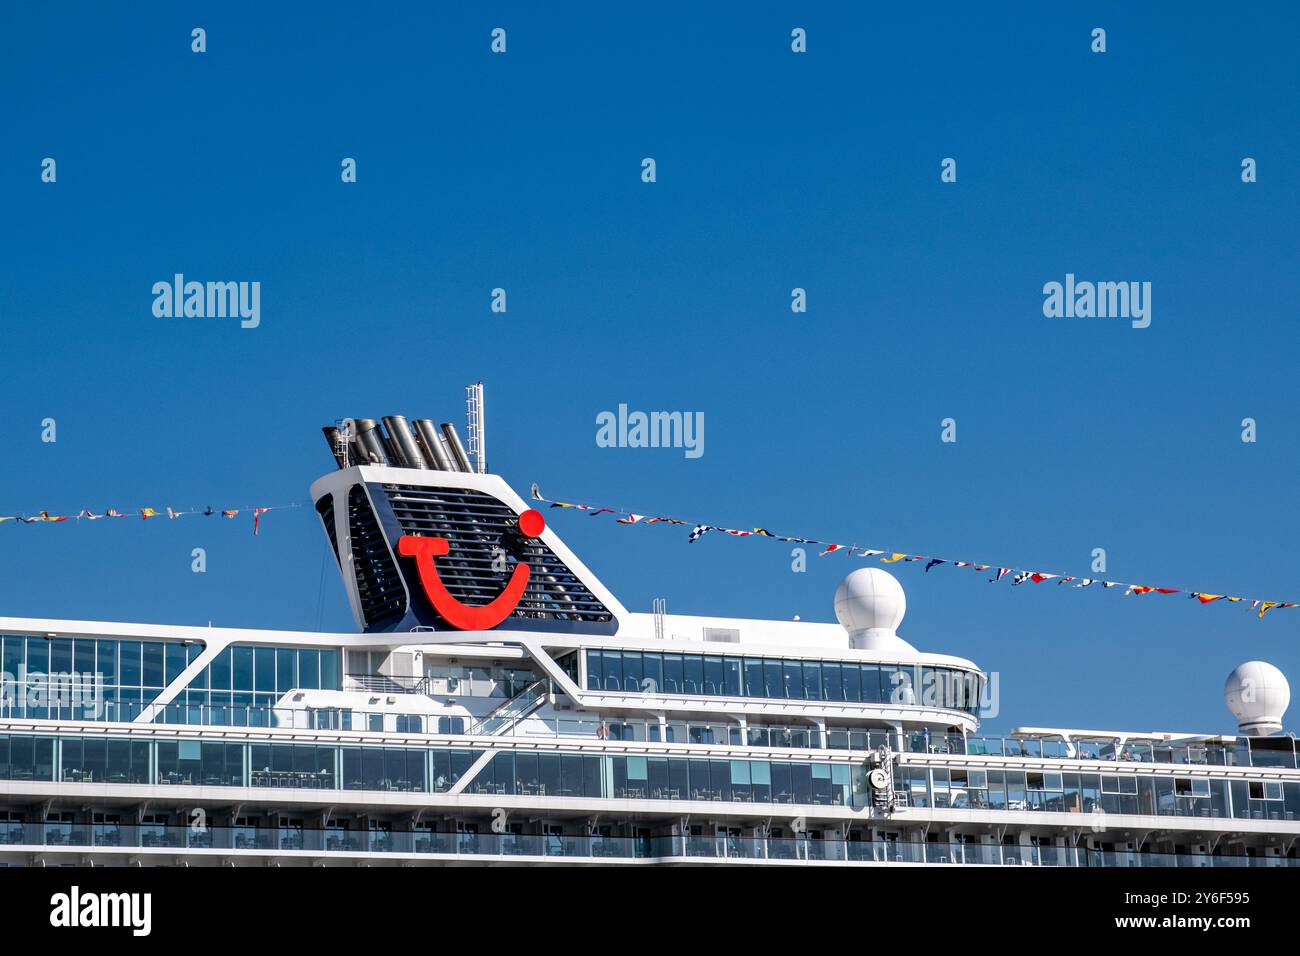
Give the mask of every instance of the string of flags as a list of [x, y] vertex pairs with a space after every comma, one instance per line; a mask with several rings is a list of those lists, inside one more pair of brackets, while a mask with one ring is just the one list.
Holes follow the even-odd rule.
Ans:
[[1125, 596], [1185, 594], [1202, 605], [1220, 602], [1248, 604], [1261, 620], [1272, 609], [1300, 607], [1300, 602], [1283, 602], [1174, 588], [1151, 586], [1023, 569], [1007, 566], [867, 548], [779, 534], [761, 527], [744, 530], [671, 518], [632, 513], [612, 508], [546, 499], [541, 494], [537, 482], [531, 488], [533, 500], [548, 503], [551, 508], [574, 509], [587, 512], [590, 516], [607, 515], [616, 516], [617, 524], [661, 524], [691, 526], [687, 541], [693, 544], [709, 533], [719, 533], [737, 537], [765, 537], [778, 541], [821, 546], [820, 556], [842, 553], [863, 558], [878, 558], [881, 563], [924, 562], [924, 571], [943, 565], [980, 572], [992, 572], [989, 582], [994, 584], [1008, 578], [1013, 586], [1051, 581], [1077, 589], [1096, 586], [1102, 589], [1123, 588]]
[[157, 517], [165, 517], [170, 520], [192, 515], [211, 517], [217, 516], [227, 519], [233, 519], [245, 512], [251, 512], [254, 536], [259, 533], [262, 514], [272, 511], [301, 507], [301, 503], [273, 506], [247, 506], [239, 508], [215, 509], [209, 506], [202, 510], [175, 510], [169, 506], [160, 511], [150, 506], [126, 512], [110, 508], [99, 514], [90, 509], [82, 509], [75, 515], [52, 514], [47, 511], [40, 511], [35, 516], [15, 515], [0, 515], [0, 524], [11, 521], [21, 524], [53, 524], [71, 521], [96, 521], [104, 519], [126, 519], [139, 517], [142, 521]]

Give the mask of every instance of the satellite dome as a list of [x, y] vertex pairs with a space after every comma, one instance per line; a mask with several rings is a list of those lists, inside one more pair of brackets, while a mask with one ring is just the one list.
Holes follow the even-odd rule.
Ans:
[[1288, 680], [1276, 666], [1263, 661], [1248, 661], [1235, 668], [1228, 677], [1224, 689], [1225, 704], [1237, 720], [1241, 733], [1250, 736], [1263, 736], [1281, 732], [1282, 718], [1290, 702], [1290, 690]]
[[835, 595], [835, 611], [840, 624], [848, 631], [850, 646], [856, 649], [875, 650], [915, 650], [898, 636], [896, 631], [906, 612], [906, 598], [903, 588], [895, 577], [883, 569], [868, 567], [853, 571], [840, 582]]

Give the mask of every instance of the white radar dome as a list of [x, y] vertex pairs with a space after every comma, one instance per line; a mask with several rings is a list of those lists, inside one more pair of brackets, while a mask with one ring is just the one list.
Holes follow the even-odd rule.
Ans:
[[835, 595], [835, 609], [838, 620], [848, 633], [850, 646], [855, 649], [872, 650], [915, 650], [898, 636], [896, 631], [906, 612], [906, 598], [902, 586], [893, 575], [880, 568], [866, 567], [853, 571], [840, 582]]
[[1225, 704], [1237, 720], [1241, 733], [1250, 736], [1263, 736], [1281, 732], [1282, 718], [1290, 702], [1290, 690], [1288, 680], [1276, 666], [1263, 661], [1248, 661], [1235, 668], [1228, 677], [1224, 689]]

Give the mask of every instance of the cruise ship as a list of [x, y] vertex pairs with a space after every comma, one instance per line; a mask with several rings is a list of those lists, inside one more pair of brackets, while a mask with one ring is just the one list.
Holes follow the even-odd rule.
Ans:
[[335, 466], [311, 485], [311, 497], [350, 603], [355, 632], [329, 633], [0, 617], [0, 861], [18, 866], [411, 866], [464, 864], [899, 867], [1296, 867], [1300, 781], [1294, 737], [1281, 732], [1289, 692], [1284, 675], [1265, 662], [1249, 661], [1230, 674], [1225, 694], [1238, 734], [1152, 732], [1025, 726], [1001, 737], [980, 733], [990, 676], [971, 660], [913, 646], [899, 634], [907, 601], [898, 580], [879, 567], [854, 569], [832, 595], [836, 623], [742, 619], [630, 611], [564, 542], [556, 528], [487, 465], [481, 385], [468, 388], [467, 448], [454, 425], [399, 417], [341, 420], [323, 429]]

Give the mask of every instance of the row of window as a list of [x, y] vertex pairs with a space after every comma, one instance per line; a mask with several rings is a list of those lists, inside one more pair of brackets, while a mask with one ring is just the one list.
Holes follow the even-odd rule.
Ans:
[[[39, 637], [2, 635], [0, 639], [0, 668], [7, 677], [0, 699], [0, 718], [131, 721], [141, 714], [204, 650], [200, 643]], [[225, 649], [175, 701], [178, 707], [229, 708], [234, 711], [273, 706], [282, 694], [292, 689], [340, 689], [339, 651], [333, 649], [277, 648], [238, 646]], [[228, 719], [206, 721], [210, 723], [240, 723], [234, 712]]]
[[897, 773], [894, 785], [909, 806], [1005, 810], [1035, 810], [1084, 813], [1103, 812], [1128, 814], [1263, 819], [1300, 819], [1300, 782], [1231, 780], [1171, 776], [1044, 772], [904, 767]]
[[865, 797], [865, 769], [862, 765], [782, 762], [757, 760], [719, 760], [637, 757], [613, 757], [613, 796], [631, 798], [708, 800], [712, 801], [849, 806], [855, 793]]
[[[160, 708], [155, 720], [160, 723], [206, 726], [272, 727], [297, 727], [302, 729], [391, 731], [396, 733], [461, 735], [465, 732], [467, 721], [462, 717], [394, 713], [390, 711], [365, 712], [336, 707], [276, 708], [268, 695], [239, 693], [227, 694], [187, 691], [179, 695], [178, 701]], [[213, 698], [218, 698], [221, 703], [208, 703]]]
[[185, 740], [157, 742], [68, 737], [59, 738], [58, 756], [55, 760], [55, 737], [0, 736], [0, 779], [51, 781], [57, 765], [59, 781], [90, 783], [156, 783], [165, 785], [242, 786], [317, 789], [341, 789], [444, 792], [457, 782], [478, 755], [475, 751], [269, 743], [255, 744]]
[[236, 646], [224, 648], [189, 686], [190, 691], [239, 691], [278, 695], [293, 689], [340, 689], [339, 651], [332, 649]]
[[904, 664], [863, 664], [841, 661], [820, 661], [618, 650], [586, 650], [586, 689], [599, 691], [810, 700], [834, 702], [912, 704], [975, 712], [979, 705], [982, 675], [971, 671]]
[[[0, 780], [270, 787], [383, 791], [446, 792], [464, 775], [482, 751], [276, 743], [161, 741], [0, 734]], [[468, 787], [470, 793], [861, 806], [869, 801], [862, 765], [852, 764], [500, 751]], [[1254, 819], [1300, 819], [1300, 782], [1233, 780], [1154, 775], [1022, 771], [903, 765], [895, 775], [895, 788], [905, 806], [1022, 811], [1091, 812]]]
[[500, 752], [471, 783], [466, 792], [484, 794], [775, 803], [849, 806], [853, 794], [864, 792], [863, 767], [844, 764], [816, 764], [767, 761], [687, 759], [682, 758]]
[[[819, 728], [808, 724], [748, 724], [743, 730], [739, 725], [726, 723], [667, 722], [661, 726], [657, 721], [627, 721], [609, 720], [597, 725], [597, 735], [609, 740], [682, 743], [686, 744], [788, 748], [797, 749], [829, 749], [862, 751], [892, 744], [894, 739], [889, 731], [851, 730], [847, 728], [828, 728], [824, 736]], [[565, 730], [562, 721], [559, 730]]]
[[12, 680], [22, 681], [22, 675], [61, 674], [101, 675], [103, 684], [112, 687], [161, 689], [179, 676], [185, 667], [202, 652], [203, 646], [197, 642], [120, 640], [64, 637], [49, 638], [6, 634], [0, 637], [0, 667]]
[[467, 792], [481, 794], [516, 794], [534, 796], [591, 797], [598, 798], [606, 796], [603, 771], [604, 758], [598, 755], [517, 753], [504, 751], [497, 754], [467, 787]]

